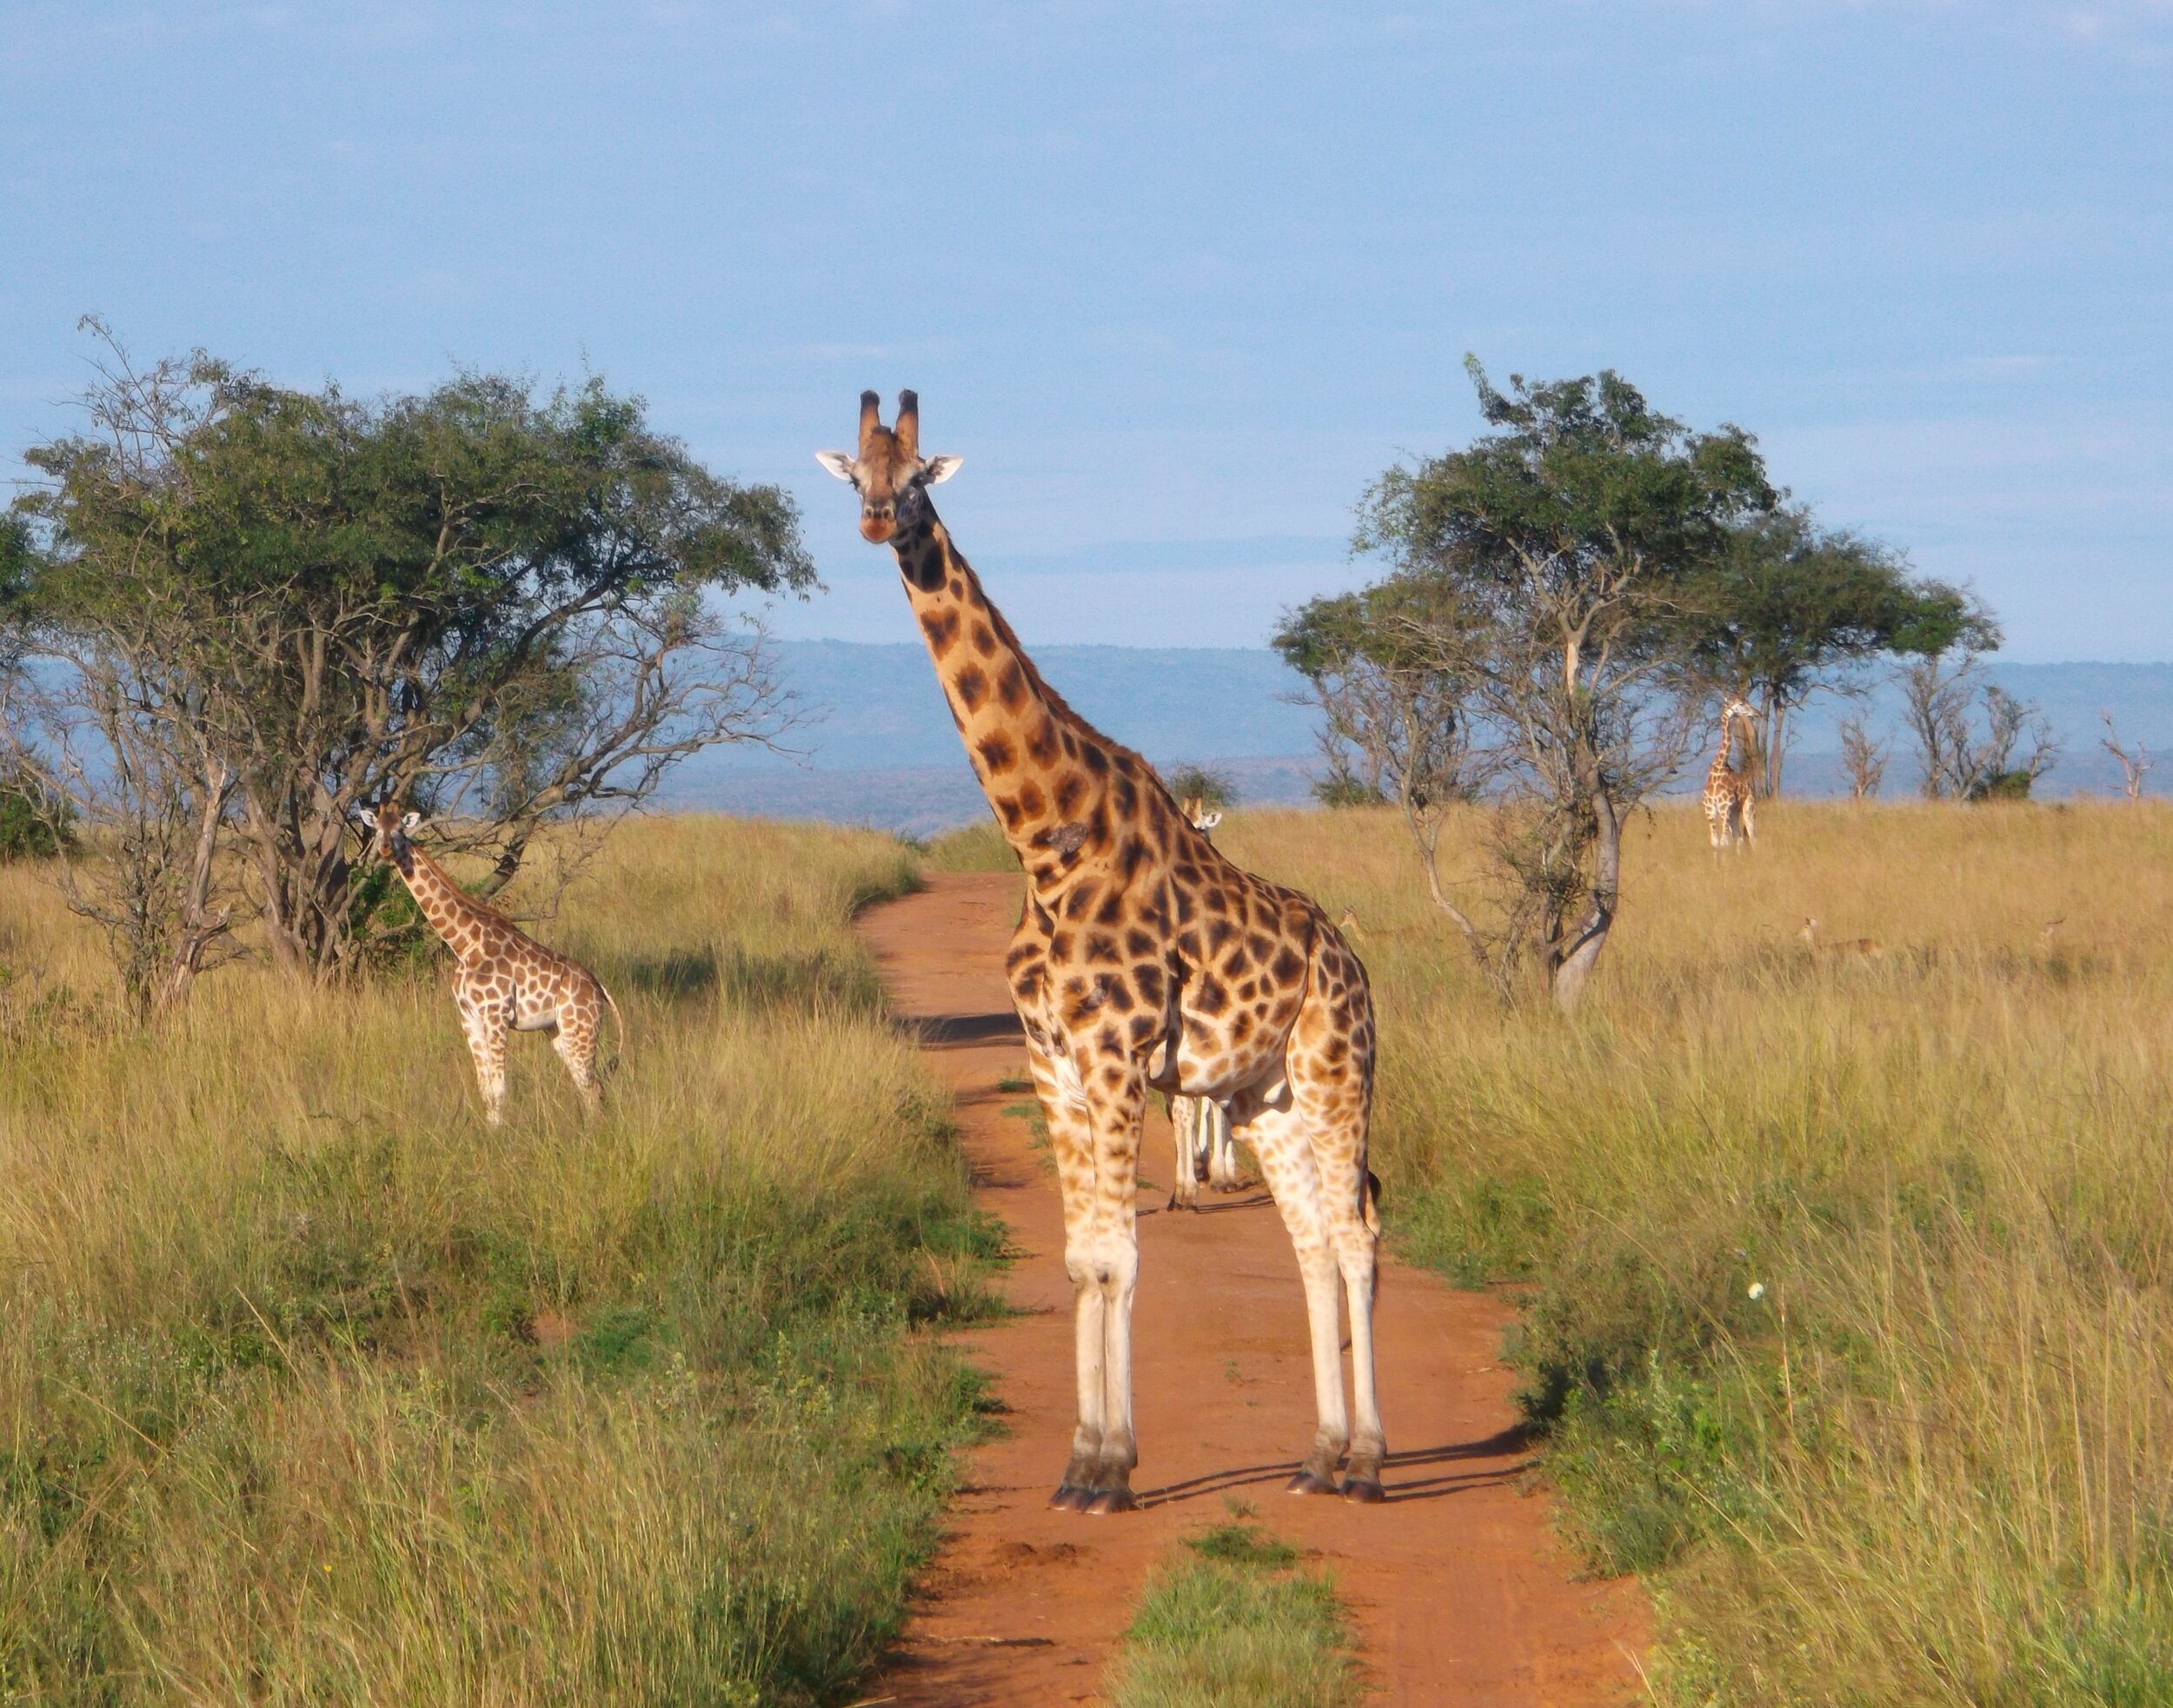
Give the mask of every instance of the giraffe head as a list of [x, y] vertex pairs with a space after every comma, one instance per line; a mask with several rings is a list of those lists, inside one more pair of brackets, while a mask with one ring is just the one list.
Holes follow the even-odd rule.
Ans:
[[1740, 695], [1731, 695], [1724, 702], [1720, 716], [1724, 726], [1739, 716], [1753, 725], [1757, 722], [1759, 714], [1756, 708]]
[[395, 817], [389, 801], [375, 809], [367, 807], [357, 808], [357, 818], [369, 832], [369, 852], [377, 858], [389, 862], [403, 872], [409, 870], [412, 831], [422, 823], [422, 814], [411, 811]]
[[918, 395], [910, 389], [900, 391], [894, 429], [880, 424], [879, 395], [872, 390], [861, 393], [858, 452], [818, 451], [816, 460], [834, 475], [852, 484], [861, 497], [861, 532], [871, 543], [887, 544], [900, 528], [916, 521], [926, 502], [926, 488], [950, 478], [963, 462], [958, 455], [921, 456], [918, 448]]
[[1204, 834], [1211, 831], [1221, 822], [1223, 815], [1219, 810], [1209, 810], [1205, 795], [1195, 794], [1186, 797], [1180, 806], [1186, 820], [1194, 828]]

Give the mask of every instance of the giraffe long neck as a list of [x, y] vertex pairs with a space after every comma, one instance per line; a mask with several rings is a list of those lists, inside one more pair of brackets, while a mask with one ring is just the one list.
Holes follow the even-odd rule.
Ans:
[[1106, 841], [1112, 814], [1127, 820], [1136, 809], [1149, 774], [1144, 761], [1097, 732], [1044, 682], [932, 508], [924, 508], [922, 518], [893, 541], [908, 597], [970, 761], [1007, 839], [1038, 885], [1060, 878], [1086, 845]]
[[1715, 779], [1734, 775], [1735, 768], [1732, 763], [1734, 713], [1723, 714], [1720, 723], [1718, 751], [1708, 775]]
[[429, 924], [463, 962], [475, 959], [507, 923], [493, 910], [466, 894], [432, 858], [404, 840], [395, 845], [393, 862]]

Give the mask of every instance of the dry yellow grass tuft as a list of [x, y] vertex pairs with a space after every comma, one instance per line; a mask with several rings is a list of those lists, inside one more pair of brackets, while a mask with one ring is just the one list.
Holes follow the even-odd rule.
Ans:
[[[1665, 1618], [1655, 1691], [1664, 1702], [2136, 1704], [2173, 1700], [2173, 812], [2150, 806], [1851, 807], [1781, 803], [1764, 812], [1756, 856], [1715, 862], [1693, 811], [1669, 807], [1630, 829], [1625, 913], [1585, 1014], [1566, 1023], [1541, 1003], [1503, 1012], [1428, 901], [1390, 814], [1234, 814], [1220, 838], [1236, 859], [1355, 911], [1385, 1026], [1379, 1147], [1393, 1228], [1410, 1251], [1469, 1284], [1525, 1283], [1517, 1357], [1585, 1543], [1601, 1564], [1652, 1573]], [[1882, 954], [1813, 954], [1798, 935], [1806, 916]]]
[[880, 1022], [872, 974], [847, 924], [853, 906], [912, 882], [908, 852], [874, 834], [689, 818], [626, 826], [540, 932], [596, 969], [626, 1010], [630, 1049], [591, 1125], [540, 1039], [516, 1040], [506, 1129], [487, 1130], [442, 974], [313, 993], [248, 967], [215, 975], [167, 1030], [142, 1034], [118, 1022], [96, 948], [30, 872], [0, 872], [0, 1696], [44, 1701], [806, 1703], [831, 1700], [881, 1647], [948, 1480], [948, 1447], [972, 1430], [974, 1385], [953, 1361], [905, 1333], [908, 1322], [970, 1308], [990, 1247], [913, 1052]]

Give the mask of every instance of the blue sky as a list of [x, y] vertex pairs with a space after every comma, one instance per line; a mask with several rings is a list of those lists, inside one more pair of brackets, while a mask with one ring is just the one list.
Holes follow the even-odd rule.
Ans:
[[103, 315], [141, 356], [203, 346], [293, 382], [416, 389], [462, 362], [559, 377], [600, 370], [721, 471], [790, 484], [831, 590], [778, 616], [787, 635], [907, 638], [888, 556], [857, 542], [848, 499], [809, 455], [849, 440], [860, 388], [920, 389], [927, 446], [967, 455], [944, 513], [1027, 640], [1257, 645], [1283, 605], [1359, 576], [1343, 548], [1364, 482], [1399, 454], [1443, 449], [1478, 425], [1460, 357], [1545, 377], [1614, 366], [1694, 425], [1735, 420], [1759, 435], [1775, 475], [1833, 522], [1861, 526], [1993, 601], [2017, 660], [2173, 659], [2173, 0], [2084, 5], [1564, 3], [1379, 9], [1221, 5], [217, 4], [10, 0], [0, 10], [0, 461], [66, 427], [91, 351], [76, 318]]

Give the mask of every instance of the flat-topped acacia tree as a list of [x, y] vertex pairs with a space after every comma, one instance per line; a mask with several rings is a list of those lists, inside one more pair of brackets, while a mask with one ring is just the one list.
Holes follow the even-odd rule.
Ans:
[[787, 494], [714, 475], [599, 380], [543, 395], [521, 379], [465, 372], [426, 394], [360, 400], [338, 389], [293, 390], [201, 355], [138, 372], [116, 351], [84, 402], [90, 426], [27, 454], [43, 482], [16, 502], [10, 588], [48, 693], [90, 670], [116, 689], [106, 703], [226, 777], [224, 804], [204, 784], [210, 815], [235, 847], [276, 960], [321, 978], [348, 963], [367, 925], [350, 861], [356, 807], [388, 800], [470, 819], [492, 863], [484, 894], [511, 879], [542, 821], [639, 802], [675, 761], [715, 741], [763, 738], [776, 730], [781, 698], [751, 629], [733, 621], [721, 595], [804, 591], [815, 579]]
[[[1491, 776], [1510, 809], [1495, 851], [1509, 880], [1499, 923], [1485, 927], [1437, 881], [1435, 897], [1500, 979], [1529, 953], [1557, 1003], [1573, 1007], [1604, 948], [1618, 906], [1622, 818], [1678, 766], [1685, 734], [1686, 616], [1699, 576], [1720, 557], [1732, 530], [1778, 502], [1753, 440], [1733, 426], [1700, 434], [1652, 409], [1636, 388], [1612, 372], [1545, 383], [1513, 376], [1505, 393], [1466, 358], [1487, 431], [1460, 449], [1386, 471], [1366, 492], [1354, 547], [1388, 558], [1393, 573], [1356, 611], [1383, 631], [1367, 644], [1405, 674], [1425, 678], [1428, 716], [1453, 715], [1471, 746], [1456, 769]], [[1306, 636], [1335, 614], [1307, 607], [1286, 622], [1282, 649], [1305, 670]]]

